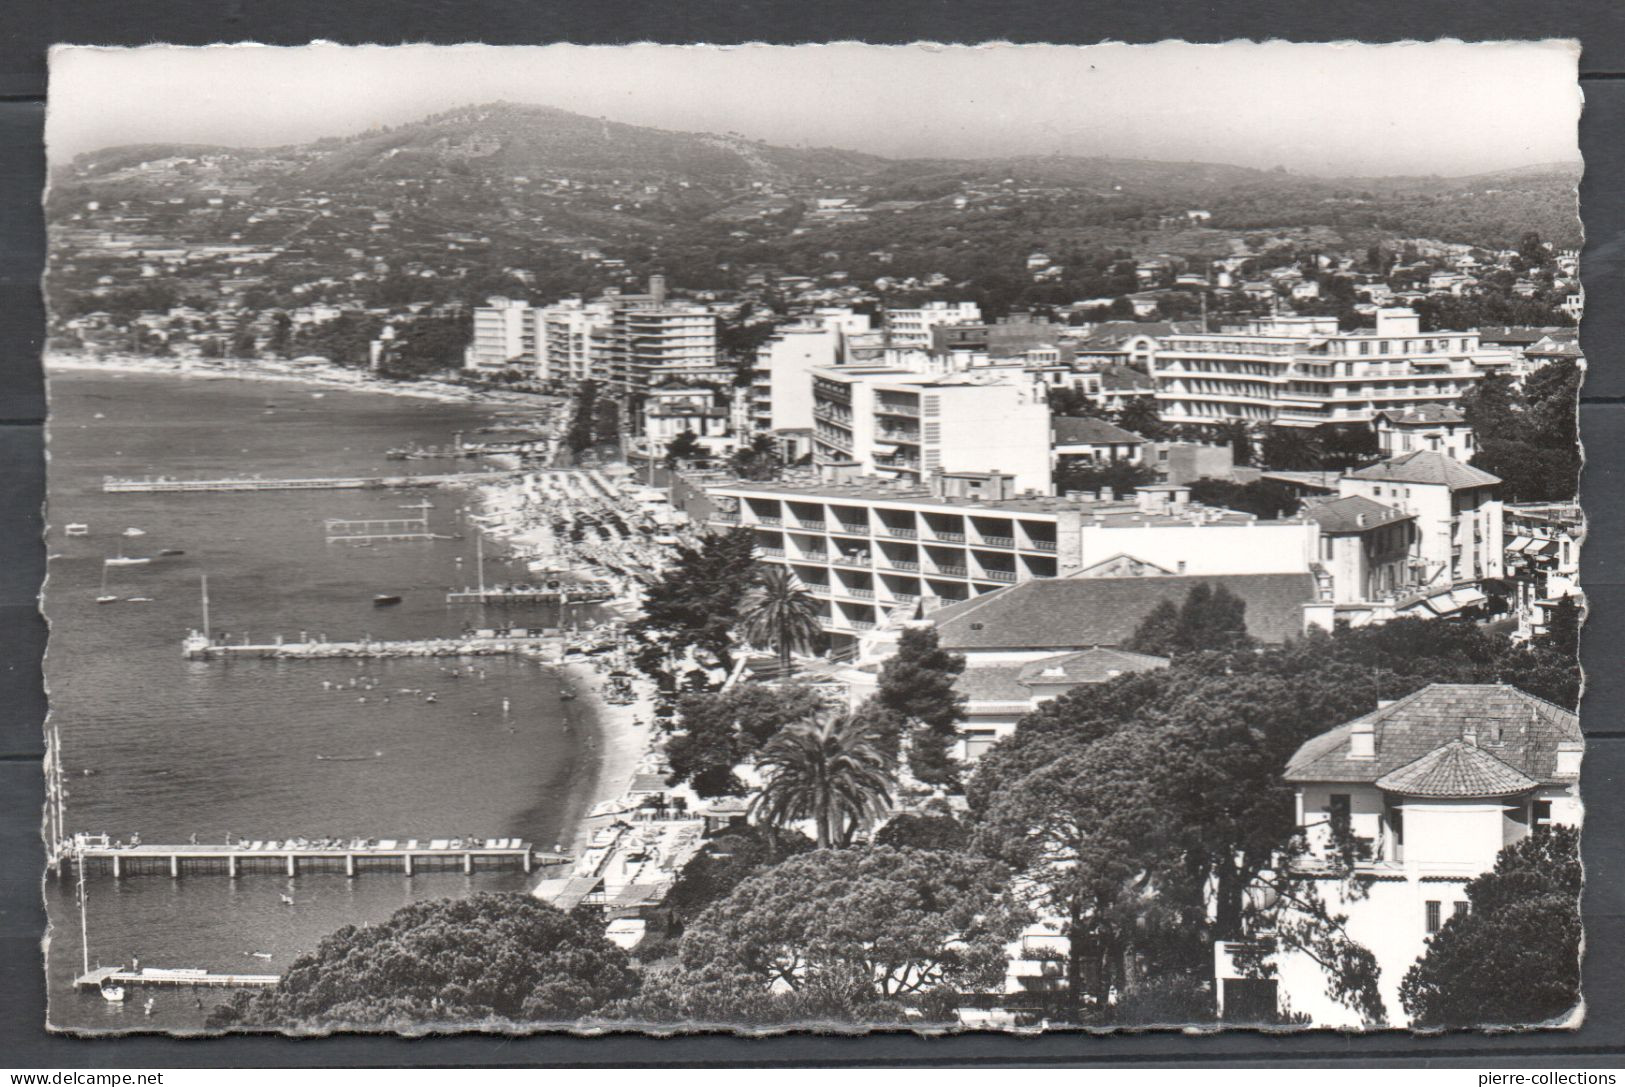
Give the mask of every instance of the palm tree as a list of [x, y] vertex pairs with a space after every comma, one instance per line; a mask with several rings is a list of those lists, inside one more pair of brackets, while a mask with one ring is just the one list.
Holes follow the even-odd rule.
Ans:
[[856, 831], [877, 821], [891, 806], [892, 766], [879, 744], [873, 724], [842, 709], [830, 708], [816, 717], [786, 727], [766, 745], [755, 761], [768, 780], [749, 806], [752, 820], [780, 829], [808, 818], [815, 823], [817, 848], [848, 845]]
[[764, 568], [753, 587], [745, 594], [740, 611], [740, 633], [750, 645], [770, 647], [778, 652], [782, 672], [790, 671], [792, 652], [810, 653], [821, 630], [820, 618], [815, 600], [802, 588], [786, 567], [771, 565]]

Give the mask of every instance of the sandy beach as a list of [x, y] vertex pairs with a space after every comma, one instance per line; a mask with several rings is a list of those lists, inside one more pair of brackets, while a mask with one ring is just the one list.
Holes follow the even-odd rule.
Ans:
[[575, 829], [573, 842], [565, 843], [571, 852], [577, 855], [596, 831], [613, 820], [614, 815], [592, 816], [591, 812], [600, 805], [624, 797], [640, 767], [652, 752], [656, 738], [652, 683], [643, 677], [634, 680], [638, 698], [628, 705], [612, 705], [603, 699], [604, 676], [588, 661], [573, 661], [561, 666], [574, 690], [591, 699], [597, 730], [597, 754], [591, 786], [580, 791], [578, 802], [570, 813], [568, 821]]
[[120, 355], [93, 356], [49, 351], [43, 355], [44, 372], [81, 371], [170, 375], [199, 379], [230, 379], [260, 382], [297, 384], [322, 389], [333, 389], [446, 402], [485, 403], [501, 406], [534, 406], [539, 399], [553, 400], [530, 393], [472, 389], [449, 383], [430, 380], [406, 382], [377, 378], [360, 371], [333, 366], [296, 366], [264, 360], [239, 360], [219, 361]]

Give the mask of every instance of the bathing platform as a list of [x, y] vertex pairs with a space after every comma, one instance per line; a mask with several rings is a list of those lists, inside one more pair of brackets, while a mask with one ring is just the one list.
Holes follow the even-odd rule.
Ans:
[[138, 874], [196, 875], [210, 874], [234, 877], [253, 871], [277, 871], [291, 878], [308, 871], [341, 870], [352, 878], [364, 871], [387, 870], [413, 875], [416, 871], [461, 867], [465, 874], [492, 867], [519, 867], [528, 873], [536, 866], [569, 862], [569, 856], [535, 851], [531, 843], [515, 838], [487, 839], [384, 839], [320, 840], [300, 839], [204, 844], [117, 844], [96, 839], [67, 845], [59, 856], [67, 863], [84, 863], [88, 870], [109, 871], [115, 879]]
[[192, 479], [188, 480], [159, 478], [129, 479], [104, 477], [103, 493], [234, 492], [351, 489], [391, 489], [479, 483], [502, 478], [513, 473], [497, 472], [468, 473], [407, 475], [374, 477], [354, 477], [275, 479], [242, 478], [230, 479]]
[[142, 986], [180, 988], [221, 988], [248, 989], [273, 987], [280, 981], [280, 975], [244, 974], [218, 974], [199, 969], [180, 969], [144, 968], [137, 971], [120, 966], [98, 968], [76, 978], [74, 984], [78, 989], [99, 989], [105, 986], [133, 987]]

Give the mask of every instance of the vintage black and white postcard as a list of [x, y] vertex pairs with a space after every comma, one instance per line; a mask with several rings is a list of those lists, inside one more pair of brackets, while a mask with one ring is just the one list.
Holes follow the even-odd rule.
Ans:
[[1578, 45], [1556, 42], [1049, 46], [57, 48], [49, 111], [48, 805], [49, 1025], [60, 1031], [1013, 1030], [1169, 1027], [1361, 1030], [1572, 1026], [1580, 1021], [1579, 547]]

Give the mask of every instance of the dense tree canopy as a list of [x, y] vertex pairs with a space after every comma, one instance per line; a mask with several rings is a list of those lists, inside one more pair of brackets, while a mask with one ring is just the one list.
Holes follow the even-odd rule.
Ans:
[[674, 686], [675, 669], [687, 653], [698, 652], [701, 666], [731, 667], [734, 632], [743, 598], [757, 576], [752, 535], [746, 528], [709, 536], [697, 547], [684, 545], [676, 548], [675, 561], [646, 594], [643, 616], [629, 626], [629, 633], [639, 647], [633, 654], [639, 668], [669, 688]]
[[1509, 502], [1570, 501], [1577, 495], [1581, 456], [1578, 440], [1577, 399], [1582, 374], [1579, 366], [1571, 360], [1552, 361], [1526, 378], [1521, 389], [1504, 376], [1485, 377], [1463, 396], [1461, 406], [1476, 436], [1479, 450], [1469, 463], [1501, 478], [1500, 496]]
[[1246, 603], [1223, 585], [1216, 587], [1204, 582], [1191, 587], [1180, 606], [1168, 601], [1161, 602], [1142, 620], [1127, 644], [1127, 648], [1136, 652], [1165, 656], [1204, 651], [1224, 651], [1244, 648], [1252, 644], [1245, 622]]
[[909, 731], [909, 768], [917, 780], [932, 785], [956, 785], [960, 772], [948, 751], [957, 737], [957, 723], [963, 719], [965, 698], [955, 690], [955, 680], [965, 667], [964, 657], [941, 649], [935, 627], [907, 627], [901, 632], [896, 653], [883, 663], [875, 698], [886, 722]]
[[678, 702], [678, 732], [666, 741], [666, 753], [671, 767], [670, 784], [690, 782], [701, 796], [744, 795], [748, 790], [733, 772], [734, 767], [752, 757], [786, 726], [813, 718], [823, 705], [823, 699], [812, 687], [802, 684], [740, 684], [724, 692], [699, 692], [682, 696]]
[[[966, 793], [982, 845], [1015, 862], [1002, 841], [1030, 845], [1063, 831], [1074, 836], [1062, 843], [1080, 856], [1100, 834], [1117, 843], [1135, 838], [1124, 854], [1136, 865], [1107, 872], [1098, 885], [1052, 884], [1073, 895], [1053, 903], [1073, 907], [1087, 943], [1080, 949], [1095, 986], [1120, 983], [1125, 943], [1162, 973], [1196, 972], [1213, 939], [1239, 939], [1247, 935], [1247, 891], [1291, 842], [1296, 831], [1291, 790], [1280, 776], [1291, 754], [1306, 740], [1433, 682], [1506, 682], [1571, 707], [1578, 693], [1577, 662], [1545, 646], [1520, 647], [1478, 626], [1400, 619], [1381, 626], [1317, 633], [1277, 650], [1188, 653], [1164, 670], [1131, 674], [1079, 689], [1037, 708], [979, 761]], [[1337, 936], [1335, 920], [1319, 914], [1319, 927], [1294, 934], [1340, 974], [1331, 981], [1335, 995], [1373, 1020], [1382, 1017], [1367, 954]], [[1077, 772], [1057, 781], [1058, 765]]]
[[775, 986], [796, 993], [861, 987], [869, 1005], [918, 1006], [934, 995], [995, 989], [1004, 972], [1004, 946], [1021, 918], [1003, 896], [1006, 870], [992, 862], [961, 854], [886, 847], [845, 850], [820, 850], [795, 856], [742, 882], [727, 899], [709, 908], [688, 929], [681, 943], [677, 990], [741, 991], [762, 998]]
[[296, 960], [274, 989], [251, 996], [245, 994], [215, 1010], [210, 1026], [261, 1026], [307, 1030], [362, 1028], [412, 1030], [450, 1023], [495, 1026], [575, 1023], [636, 992], [637, 982], [623, 951], [603, 937], [600, 923], [588, 915], [569, 915], [524, 894], [479, 894], [465, 899], [424, 901], [405, 906], [380, 925], [348, 926], [322, 940], [315, 951]]
[[1561, 1019], [1574, 1009], [1579, 1002], [1581, 923], [1579, 904], [1583, 878], [1577, 829], [1555, 826], [1503, 848], [1493, 870], [1472, 880], [1465, 889], [1471, 907], [1466, 915], [1449, 918], [1402, 982], [1401, 998], [1415, 1028], [1468, 1028], [1536, 1024]]

